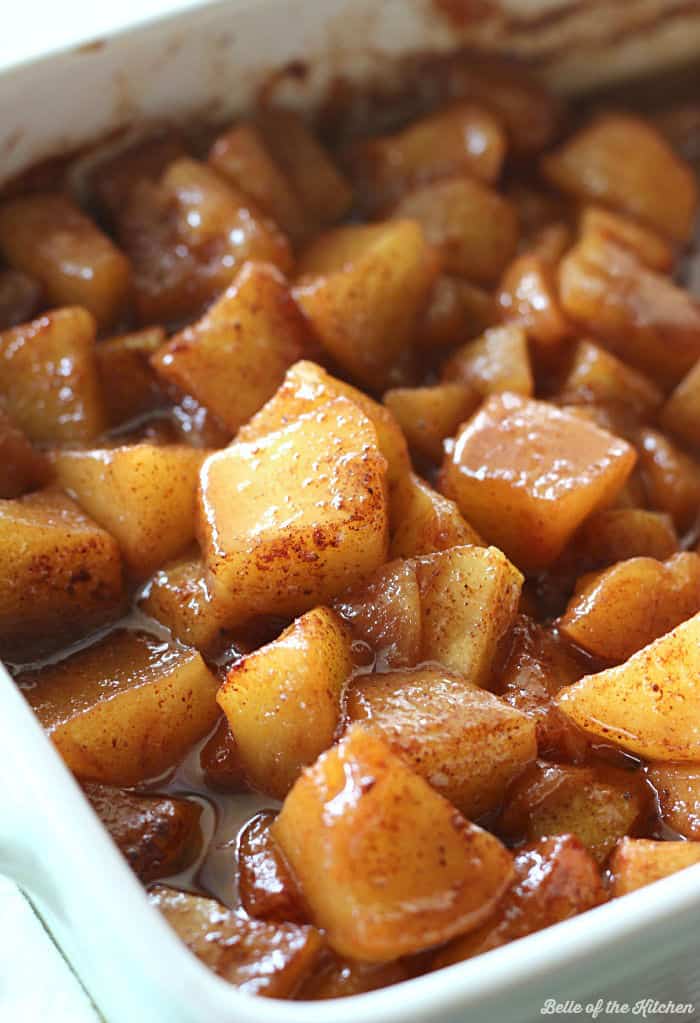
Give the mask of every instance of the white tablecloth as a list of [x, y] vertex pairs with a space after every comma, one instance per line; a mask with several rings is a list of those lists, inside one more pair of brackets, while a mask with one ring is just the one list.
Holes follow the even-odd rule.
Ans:
[[15, 885], [5, 878], [0, 877], [0, 1020], [4, 1023], [98, 1023], [100, 1018], [77, 980], [48, 935], [29, 904]]

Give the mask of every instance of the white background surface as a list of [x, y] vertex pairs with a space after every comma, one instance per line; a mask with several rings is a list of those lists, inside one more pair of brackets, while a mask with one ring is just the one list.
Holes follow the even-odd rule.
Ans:
[[[99, 1023], [99, 1018], [91, 1003], [19, 890], [8, 880], [0, 877], [0, 1020], [4, 1023]], [[0, 65], [10, 65], [62, 47], [88, 41], [134, 20], [142, 20], [166, 10], [194, 6], [200, 0], [120, 0], [120, 4], [104, 4], [89, 0], [24, 0], [13, 6], [12, 14], [0, 36]]]

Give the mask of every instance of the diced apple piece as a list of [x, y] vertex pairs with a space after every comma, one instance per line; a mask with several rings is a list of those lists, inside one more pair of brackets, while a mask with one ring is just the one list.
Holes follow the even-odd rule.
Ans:
[[35, 658], [48, 649], [65, 643], [116, 617], [122, 612], [124, 597], [120, 555], [116, 540], [83, 513], [79, 506], [59, 491], [48, 490], [33, 493], [17, 500], [0, 500], [0, 562], [5, 568], [0, 577], [0, 656], [19, 657], [26, 655]]
[[246, 263], [230, 287], [196, 324], [187, 327], [161, 348], [151, 362], [160, 375], [204, 404], [233, 433], [264, 405], [284, 379], [285, 371], [302, 355], [307, 332], [301, 313], [292, 299], [284, 278], [275, 267], [266, 264]]
[[390, 411], [383, 405], [369, 397], [366, 393], [332, 376], [314, 362], [300, 361], [289, 369], [282, 384], [273, 397], [238, 433], [237, 441], [252, 442], [287, 425], [298, 416], [310, 411], [312, 404], [321, 405], [333, 398], [344, 397], [356, 404], [375, 427], [379, 449], [387, 462], [387, 481], [391, 487], [410, 473], [411, 465], [405, 438], [399, 425]]
[[0, 330], [5, 330], [11, 327], [27, 322], [37, 315], [41, 306], [43, 296], [41, 285], [31, 277], [21, 271], [12, 269], [2, 269], [0, 273]]
[[654, 508], [670, 515], [679, 531], [683, 533], [695, 524], [700, 506], [700, 466], [697, 461], [679, 449], [663, 434], [648, 428], [641, 429], [636, 438], [639, 455], [639, 466], [649, 504]]
[[452, 547], [472, 544], [482, 546], [483, 542], [475, 530], [465, 521], [455, 503], [437, 492], [426, 482], [414, 473], [409, 473], [391, 494], [391, 512], [392, 534], [390, 553], [391, 558], [429, 554]]
[[239, 442], [209, 457], [201, 470], [199, 533], [212, 596], [242, 622], [260, 614], [295, 615], [333, 598], [348, 586], [370, 575], [386, 558], [388, 543], [388, 515], [386, 485], [386, 461], [378, 451], [376, 431], [357, 405], [342, 396], [317, 405], [310, 399], [308, 412], [295, 416], [289, 424], [250, 442]]
[[488, 686], [492, 681], [493, 664], [500, 641], [512, 624], [516, 614], [523, 580], [520, 573], [498, 549], [491, 547], [463, 546], [416, 558], [414, 562], [420, 590], [423, 621], [422, 660], [440, 662], [447, 670], [459, 672], [467, 681], [479, 686]]
[[380, 668], [410, 667], [417, 663], [421, 655], [422, 617], [419, 586], [414, 565], [404, 561], [392, 561], [378, 570], [369, 580], [350, 589], [335, 602], [336, 610], [350, 626], [355, 637], [368, 645], [373, 653]]
[[443, 368], [442, 376], [444, 380], [459, 382], [473, 388], [485, 396], [506, 391], [529, 397], [534, 393], [534, 384], [525, 332], [521, 327], [512, 324], [489, 329], [480, 337], [463, 345], [448, 361]]
[[149, 890], [149, 901], [159, 910], [181, 939], [205, 965], [245, 993], [274, 998], [291, 998], [314, 968], [323, 947], [323, 941], [316, 928], [289, 923], [283, 924], [251, 920], [227, 908], [215, 900], [157, 885]]
[[542, 160], [542, 171], [550, 183], [578, 199], [601, 202], [641, 220], [673, 240], [686, 242], [691, 235], [698, 198], [698, 189], [693, 169], [677, 156], [663, 137], [650, 122], [628, 114], [610, 113], [600, 115], [589, 125], [578, 132], [558, 149], [544, 156]]
[[226, 613], [212, 598], [207, 583], [205, 571], [201, 557], [196, 553], [187, 554], [159, 569], [147, 583], [139, 600], [139, 606], [144, 613], [156, 619], [168, 628], [175, 638], [202, 651], [215, 651], [225, 640], [228, 634]]
[[590, 341], [582, 341], [577, 345], [573, 362], [558, 394], [558, 400], [563, 404], [609, 404], [621, 406], [625, 411], [641, 419], [649, 418], [659, 407], [663, 400], [663, 394], [651, 380]]
[[309, 765], [332, 744], [340, 719], [342, 690], [353, 669], [350, 634], [336, 614], [328, 608], [321, 607], [309, 612], [297, 620], [274, 641], [246, 656], [231, 668], [217, 698], [228, 720], [246, 777], [252, 787], [278, 798], [284, 798], [304, 766]]
[[0, 499], [16, 498], [29, 491], [48, 481], [48, 465], [44, 458], [31, 444], [26, 436], [12, 421], [4, 411], [0, 402]]
[[579, 222], [581, 236], [593, 236], [603, 241], [610, 241], [633, 252], [636, 257], [649, 268], [664, 273], [670, 272], [674, 262], [674, 249], [665, 238], [653, 230], [646, 227], [629, 217], [618, 214], [599, 206], [586, 206], [582, 211]]
[[238, 887], [242, 906], [250, 916], [271, 921], [305, 923], [306, 919], [298, 887], [271, 834], [270, 829], [276, 814], [263, 812], [252, 818], [241, 832], [238, 841]]
[[612, 881], [611, 888], [612, 898], [620, 897], [686, 868], [700, 863], [700, 846], [694, 843], [679, 841], [656, 841], [626, 837], [620, 840], [610, 859], [609, 868]]
[[557, 701], [562, 711], [580, 727], [604, 741], [618, 745], [646, 759], [663, 761], [700, 762], [700, 730], [696, 727], [700, 708], [700, 615], [696, 615], [637, 653], [622, 665], [585, 677], [559, 694]]
[[202, 749], [200, 755], [200, 763], [206, 783], [213, 788], [236, 792], [245, 791], [248, 787], [235, 740], [226, 719], [223, 715], [218, 726]]
[[239, 123], [217, 137], [209, 153], [208, 161], [220, 174], [243, 192], [251, 197], [262, 211], [273, 219], [293, 241], [298, 241], [308, 234], [310, 225], [300, 200], [289, 179], [273, 159], [258, 129], [250, 123]]
[[99, 376], [109, 421], [113, 425], [118, 425], [128, 420], [166, 404], [166, 398], [149, 361], [165, 340], [165, 334], [161, 327], [151, 327], [140, 331], [111, 338], [97, 345], [95, 351]]
[[545, 353], [559, 347], [562, 341], [569, 337], [572, 332], [572, 327], [561, 307], [557, 286], [555, 270], [548, 260], [535, 253], [525, 253], [513, 261], [507, 269], [502, 279], [497, 299], [502, 318], [505, 322], [521, 326], [536, 346]]
[[88, 782], [83, 787], [88, 800], [135, 873], [145, 883], [177, 873], [191, 864], [200, 852], [202, 839], [200, 827], [201, 806], [193, 800], [155, 795], [139, 794]]
[[189, 158], [180, 158], [169, 165], [157, 183], [143, 181], [134, 187], [118, 217], [119, 237], [134, 266], [134, 305], [141, 322], [175, 323], [197, 315], [207, 303], [224, 291], [247, 260], [269, 262], [287, 273], [292, 267], [292, 256], [288, 241], [276, 225], [259, 211], [252, 200], [206, 164]]
[[563, 643], [556, 633], [521, 615], [516, 621], [512, 631], [511, 648], [501, 674], [499, 692], [504, 701], [534, 720], [537, 728], [537, 741], [540, 754], [577, 762], [584, 757], [588, 745], [585, 735], [577, 730], [554, 704], [554, 697], [563, 686], [575, 683], [585, 672], [584, 661]]
[[660, 412], [659, 421], [662, 428], [692, 448], [700, 448], [700, 358], [683, 378], [669, 397]]
[[198, 653], [185, 647], [170, 644], [148, 633], [119, 630], [68, 658], [35, 671], [22, 672], [16, 679], [23, 693], [69, 768], [80, 778], [115, 785], [130, 786], [157, 776], [180, 760], [192, 745], [207, 733], [217, 719], [216, 692], [217, 682]]
[[82, 442], [93, 440], [105, 427], [106, 419], [99, 382], [95, 350], [95, 323], [89, 312], [77, 307], [52, 311], [29, 323], [0, 333], [0, 393], [10, 416], [32, 441], [57, 443]]
[[347, 226], [321, 236], [301, 258], [299, 270], [303, 276], [294, 291], [294, 296], [309, 320], [320, 342], [344, 370], [361, 383], [373, 389], [381, 387], [391, 366], [416, 337], [422, 312], [427, 305], [438, 267], [419, 225], [411, 220], [393, 220], [377, 225]]
[[393, 751], [403, 757], [415, 772], [423, 777], [468, 818], [477, 818], [500, 805], [509, 783], [537, 757], [536, 723], [484, 690], [467, 682], [458, 675], [433, 668], [423, 668], [411, 671], [364, 675], [355, 679], [348, 690], [346, 708], [351, 722], [366, 722], [379, 729]]
[[442, 273], [436, 280], [417, 340], [420, 346], [427, 349], [450, 347], [461, 342], [464, 338], [477, 336], [498, 321], [497, 307], [494, 298], [488, 291], [461, 278]]
[[635, 558], [618, 563], [590, 579], [584, 575], [558, 624], [559, 629], [567, 639], [604, 661], [619, 663], [700, 610], [700, 555], [688, 552], [673, 555], [666, 563], [649, 558]]
[[479, 396], [472, 387], [461, 383], [444, 383], [426, 387], [390, 389], [384, 394], [384, 402], [399, 424], [411, 448], [438, 463], [444, 455], [443, 441], [447, 438], [454, 436], [460, 426], [476, 408], [480, 400]]
[[353, 202], [353, 192], [351, 186], [335, 165], [325, 149], [309, 129], [300, 115], [290, 110], [268, 109], [259, 116], [257, 124], [266, 145], [273, 158], [287, 176], [301, 201], [306, 213], [314, 226], [321, 228], [334, 224], [347, 213]]
[[538, 761], [524, 772], [511, 788], [496, 829], [511, 841], [529, 840], [573, 833], [586, 846], [597, 861], [602, 864], [619, 839], [634, 829], [648, 809], [648, 793], [641, 773], [606, 766], [582, 767]]
[[495, 284], [515, 253], [518, 240], [518, 225], [516, 212], [507, 199], [491, 188], [471, 178], [462, 177], [439, 181], [419, 187], [405, 195], [392, 210], [392, 216], [416, 221], [422, 227], [426, 240], [438, 251], [443, 270], [483, 285]]
[[443, 469], [443, 491], [457, 503], [465, 517], [488, 540], [498, 546], [521, 568], [534, 569], [546, 566], [557, 557], [580, 524], [590, 514], [613, 499], [636, 463], [634, 449], [626, 442], [548, 404], [507, 393], [491, 397], [462, 429]]
[[626, 362], [645, 373], [663, 387], [676, 385], [700, 357], [700, 306], [690, 295], [666, 277], [647, 268], [630, 252], [610, 242], [603, 242], [587, 236], [562, 259], [559, 271], [559, 293], [563, 311], [584, 330], [599, 338]]
[[129, 568], [136, 577], [144, 578], [165, 562], [182, 552], [194, 538], [195, 500], [199, 469], [207, 454], [182, 445], [155, 445], [145, 443], [105, 449], [56, 452], [52, 458], [57, 482], [72, 495], [91, 516], [117, 539]]
[[68, 197], [60, 194], [33, 194], [8, 200], [0, 205], [0, 250], [9, 264], [28, 274], [40, 282], [51, 305], [80, 306], [91, 312], [100, 328], [109, 327], [124, 310], [130, 292], [130, 266], [125, 256]]
[[679, 834], [690, 840], [700, 841], [700, 764], [651, 764], [648, 769], [648, 777], [656, 792], [662, 818], [665, 824]]
[[339, 744], [327, 752], [297, 780], [271, 830], [299, 882], [313, 921], [325, 930], [330, 946], [342, 955], [380, 963], [431, 947], [476, 927], [488, 916], [514, 876], [509, 852], [492, 836], [465, 820], [453, 806], [406, 766], [375, 733], [356, 725]]
[[597, 863], [575, 836], [559, 835], [551, 838], [543, 838], [516, 852], [514, 859], [515, 879], [491, 918], [474, 932], [454, 941], [436, 955], [432, 967], [438, 969], [476, 956], [577, 915], [606, 901], [607, 896]]
[[356, 144], [346, 155], [358, 183], [362, 204], [371, 210], [383, 207], [414, 186], [463, 174], [490, 184], [498, 180], [506, 149], [506, 140], [498, 119], [486, 109], [468, 102], [456, 102], [415, 121], [401, 131]]
[[576, 534], [564, 556], [569, 554], [574, 565], [578, 567], [578, 574], [606, 567], [620, 561], [636, 558], [652, 558], [662, 562], [671, 557], [679, 551], [678, 539], [671, 518], [666, 514], [635, 507], [616, 507], [606, 509], [590, 516]]

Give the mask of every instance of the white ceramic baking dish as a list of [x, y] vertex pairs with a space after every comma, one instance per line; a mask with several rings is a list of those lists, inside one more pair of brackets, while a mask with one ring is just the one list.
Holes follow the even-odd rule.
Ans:
[[[650, 1010], [648, 1000], [696, 1006], [682, 1018], [700, 1020], [700, 866], [473, 961], [384, 990], [333, 1003], [282, 1003], [244, 996], [202, 967], [152, 908], [7, 674], [0, 666], [0, 869], [21, 884], [108, 1023], [417, 1023], [428, 1019], [447, 1023], [526, 1023], [567, 1002], [557, 1019], [601, 1018], [598, 1000], [617, 999], [647, 1018], [667, 1018]], [[5, 178], [42, 157], [85, 142], [116, 127], [148, 117], [190, 116], [198, 111], [223, 114], [246, 106], [270, 71], [300, 57], [309, 62], [311, 75], [284, 88], [284, 98], [299, 105], [314, 103], [337, 72], [359, 78], [384, 73], [392, 56], [420, 49], [448, 48], [462, 42], [526, 56], [557, 87], [572, 89], [637, 72], [700, 55], [700, 5], [681, 0], [454, 0], [448, 5], [437, 0], [229, 0], [223, 3], [182, 2], [179, 12], [114, 31], [106, 41], [91, 42], [77, 25], [74, 48], [0, 70], [0, 177]], [[446, 18], [446, 7], [462, 16]]]

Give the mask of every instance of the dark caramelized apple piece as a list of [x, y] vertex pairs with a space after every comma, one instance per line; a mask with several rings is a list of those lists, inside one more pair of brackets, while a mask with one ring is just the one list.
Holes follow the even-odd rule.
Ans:
[[42, 289], [39, 283], [31, 277], [21, 271], [12, 269], [0, 270], [0, 330], [4, 330], [10, 327], [26, 322], [36, 315], [40, 307], [42, 296]]
[[308, 1000], [312, 1001], [346, 997], [379, 989], [408, 979], [411, 975], [409, 968], [400, 959], [387, 963], [367, 963], [336, 955], [328, 951], [323, 957], [316, 971], [303, 985], [297, 996], [300, 1000]]
[[225, 716], [222, 716], [217, 727], [202, 749], [200, 756], [200, 764], [207, 784], [214, 788], [235, 791], [244, 791], [248, 788], [235, 739]]
[[213, 899], [199, 897], [162, 886], [154, 886], [149, 893], [150, 901], [164, 916], [182, 940], [205, 965], [246, 993], [278, 998], [291, 998], [314, 967], [323, 946], [321, 935], [315, 928], [291, 923], [282, 924], [251, 920], [225, 907]]
[[251, 819], [240, 834], [238, 848], [239, 892], [242, 906], [250, 916], [271, 921], [304, 923], [307, 919], [298, 886], [270, 832], [270, 826], [277, 815], [269, 812], [261, 812]]
[[514, 859], [516, 878], [492, 917], [476, 931], [451, 943], [436, 955], [432, 968], [437, 969], [478, 955], [577, 915], [606, 901], [607, 896], [597, 863], [574, 835], [561, 835], [550, 838], [542, 838], [517, 852]]
[[196, 859], [201, 847], [200, 817], [202, 808], [192, 800], [156, 795], [139, 794], [93, 783], [84, 783], [83, 788], [93, 808], [138, 877], [145, 883], [174, 874], [188, 866]]
[[537, 741], [540, 754], [550, 754], [574, 761], [584, 758], [588, 745], [585, 736], [575, 728], [553, 702], [553, 698], [562, 686], [574, 683], [585, 674], [586, 665], [552, 632], [522, 614], [515, 623], [512, 634], [512, 645], [502, 672], [500, 693], [504, 701], [535, 720], [537, 728]]
[[136, 332], [113, 337], [97, 345], [95, 351], [99, 375], [110, 424], [116, 425], [166, 404], [166, 397], [154, 371], [149, 364], [149, 359], [165, 341], [165, 334], [161, 327], [151, 327]]

